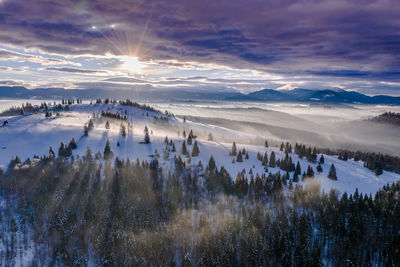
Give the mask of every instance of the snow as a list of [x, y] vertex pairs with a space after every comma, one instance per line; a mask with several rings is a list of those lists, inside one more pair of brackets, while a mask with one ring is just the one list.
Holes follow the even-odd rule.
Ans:
[[[265, 173], [264, 168], [256, 156], [258, 152], [263, 156], [266, 150], [269, 156], [274, 150], [277, 159], [284, 158], [284, 153], [277, 148], [265, 148], [261, 146], [242, 144], [237, 144], [238, 151], [244, 148], [250, 153], [247, 161], [243, 156], [243, 162], [232, 163], [232, 157], [228, 155], [233, 144], [207, 141], [205, 136], [210, 132], [215, 136], [224, 136], [248, 138], [253, 138], [254, 136], [231, 130], [226, 128], [188, 121], [184, 123], [179, 119], [172, 117], [167, 124], [155, 121], [153, 117], [162, 115], [160, 113], [146, 111], [133, 107], [128, 107], [117, 104], [84, 104], [82, 105], [72, 105], [70, 112], [61, 112], [61, 116], [46, 119], [43, 113], [37, 114], [30, 114], [8, 118], [10, 124], [5, 127], [0, 127], [0, 167], [6, 169], [12, 157], [18, 155], [22, 161], [35, 155], [42, 155], [47, 154], [51, 145], [56, 154], [62, 140], [66, 145], [74, 137], [77, 142], [78, 148], [73, 151], [74, 156], [84, 156], [88, 146], [94, 154], [99, 151], [103, 153], [106, 140], [109, 138], [112, 152], [121, 159], [129, 158], [133, 160], [137, 159], [150, 161], [156, 149], [160, 155], [159, 162], [164, 169], [173, 168], [173, 156], [179, 154], [183, 139], [178, 137], [178, 130], [181, 134], [185, 128], [187, 135], [192, 128], [195, 135], [199, 134], [198, 142], [200, 150], [200, 156], [192, 158], [192, 165], [196, 165], [201, 160], [204, 166], [206, 166], [212, 154], [218, 167], [224, 166], [234, 180], [238, 172], [245, 170], [247, 175], [252, 168], [254, 175]], [[326, 163], [322, 165], [323, 173], [316, 173], [316, 164], [310, 163], [304, 159], [298, 160], [297, 154], [291, 153], [294, 164], [299, 160], [303, 173], [310, 164], [313, 168], [317, 179], [325, 191], [336, 188], [342, 193], [346, 192], [353, 193], [357, 187], [362, 193], [374, 193], [385, 184], [400, 180], [400, 174], [384, 171], [382, 175], [376, 176], [374, 172], [364, 167], [363, 162], [343, 161], [334, 156], [324, 155]], [[132, 121], [133, 127], [133, 133], [128, 133], [127, 137], [123, 138], [120, 133], [120, 121], [111, 120], [111, 130], [105, 129], [105, 119], [100, 123], [95, 123], [95, 129], [89, 132], [89, 137], [83, 137], [83, 127], [92, 116], [93, 111], [100, 114], [102, 110], [106, 111], [127, 113], [128, 121]], [[177, 153], [170, 152], [170, 158], [164, 162], [163, 158], [164, 142], [165, 136], [174, 141]], [[143, 130], [146, 124], [151, 132], [151, 144], [140, 144], [144, 137]], [[336, 168], [338, 180], [334, 181], [327, 178], [330, 166], [333, 162]], [[286, 173], [278, 168], [268, 168], [269, 172], [274, 173], [279, 171]], [[187, 146], [189, 154], [193, 146]], [[120, 146], [116, 146], [119, 140]]]

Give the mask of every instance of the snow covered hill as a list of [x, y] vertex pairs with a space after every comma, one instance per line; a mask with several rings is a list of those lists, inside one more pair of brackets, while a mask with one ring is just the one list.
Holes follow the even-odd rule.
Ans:
[[[208, 141], [208, 134], [212, 133], [216, 140], [221, 140], [221, 137], [230, 137], [253, 138], [254, 136], [247, 136], [240, 132], [221, 127], [180, 120], [169, 114], [133, 106], [126, 106], [116, 103], [102, 104], [89, 104], [71, 105], [70, 110], [61, 112], [57, 117], [46, 118], [44, 113], [30, 114], [8, 118], [9, 124], [0, 128], [0, 168], [6, 169], [12, 157], [19, 156], [23, 161], [36, 155], [40, 156], [47, 154], [51, 145], [56, 154], [61, 142], [68, 144], [72, 138], [76, 139], [78, 148], [72, 152], [74, 156], [84, 156], [88, 147], [93, 153], [102, 152], [108, 139], [115, 158], [128, 159], [152, 160], [156, 152], [160, 155], [159, 159], [161, 166], [167, 170], [173, 168], [174, 156], [180, 155], [185, 160], [185, 156], [180, 153], [183, 140], [182, 135], [184, 130], [187, 134], [192, 129], [197, 138], [200, 150], [199, 157], [191, 157], [191, 167], [196, 166], [201, 161], [206, 166], [212, 154], [218, 167], [224, 166], [234, 180], [238, 173], [245, 170], [247, 177], [251, 168], [254, 175], [265, 173], [264, 167], [257, 158], [257, 152], [263, 155], [267, 151], [269, 156], [273, 150], [278, 160], [284, 158], [285, 154], [276, 147], [265, 148], [261, 146], [242, 144], [237, 144], [238, 149], [245, 148], [249, 155], [249, 159], [243, 159], [243, 162], [232, 162], [233, 158], [229, 153], [233, 144]], [[326, 192], [335, 187], [341, 192], [353, 192], [357, 187], [360, 192], [369, 193], [374, 193], [385, 184], [400, 180], [400, 174], [384, 171], [382, 175], [376, 176], [374, 172], [364, 167], [361, 161], [356, 162], [352, 160], [344, 161], [340, 160], [335, 156], [324, 155], [326, 161], [322, 166], [323, 170], [320, 174], [316, 170], [317, 163], [310, 163], [305, 159], [299, 159], [296, 154], [290, 153], [294, 163], [299, 161], [303, 173], [309, 164], [315, 171], [315, 178]], [[164, 159], [165, 137], [174, 142], [177, 152], [169, 152], [169, 157]], [[125, 120], [110, 119], [101, 115], [102, 111], [120, 114], [128, 118]], [[94, 116], [94, 129], [89, 132], [88, 136], [84, 136], [83, 127]], [[327, 178], [331, 163], [335, 164], [338, 180], [336, 181]], [[126, 138], [121, 135], [121, 125], [130, 122], [134, 131], [128, 131]], [[149, 128], [151, 144], [140, 144], [144, 137], [144, 126]], [[278, 166], [274, 168], [268, 168], [268, 172], [286, 174]], [[105, 123], [108, 119], [111, 125], [111, 129], [106, 129]], [[187, 145], [189, 155], [194, 145]], [[294, 176], [292, 171], [290, 177]]]

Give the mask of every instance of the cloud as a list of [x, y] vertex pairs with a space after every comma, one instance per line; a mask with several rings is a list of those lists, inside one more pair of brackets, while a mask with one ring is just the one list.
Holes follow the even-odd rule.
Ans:
[[58, 67], [47, 67], [49, 68], [45, 68], [45, 70], [52, 71], [66, 72], [70, 73], [87, 74], [102, 74], [107, 73], [106, 71], [98, 70], [79, 69], [75, 68], [59, 67]]
[[[240, 0], [167, 1], [161, 0], [82, 1], [78, 2], [73, 0], [58, 1], [54, 0], [34, 1], [15, 0], [3, 2], [0, 7], [0, 40], [1, 44], [31, 49], [38, 49], [43, 52], [65, 56], [102, 55], [108, 54], [138, 56], [140, 60], [147, 60], [186, 70], [196, 69], [195, 63], [210, 66], [226, 66], [236, 69], [249, 69], [284, 76], [290, 81], [294, 77], [303, 76], [305, 80], [313, 76], [319, 83], [323, 77], [327, 82], [333, 79], [388, 81], [398, 80], [400, 69], [400, 38], [398, 31], [400, 25], [398, 0], [362, 0], [358, 1], [336, 0], [317, 0], [297, 1], [291, 0], [271, 1], [250, 0], [245, 3]], [[54, 65], [63, 63], [48, 59], [29, 57], [25, 60], [44, 61], [40, 64]], [[2, 57], [24, 57], [20, 55], [6, 54], [3, 50]]]
[[14, 61], [21, 62], [25, 61], [33, 63], [35, 63], [43, 65], [67, 65], [65, 64], [72, 65], [81, 65], [78, 63], [61, 59], [53, 58], [49, 58], [38, 55], [27, 54], [1, 49], [0, 52], [0, 61], [12, 60]]

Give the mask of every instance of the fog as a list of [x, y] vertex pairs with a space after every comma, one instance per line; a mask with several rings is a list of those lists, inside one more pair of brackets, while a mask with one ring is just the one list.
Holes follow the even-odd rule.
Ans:
[[387, 111], [400, 112], [400, 106], [370, 105], [346, 105], [275, 103], [235, 102], [215, 101], [211, 102], [187, 102], [162, 104], [157, 102], [152, 104], [162, 110], [167, 110], [182, 118], [185, 116], [188, 122], [196, 124], [202, 131], [211, 132], [225, 142], [234, 140], [246, 143], [262, 143], [264, 138], [268, 138], [273, 142], [289, 141], [294, 142], [301, 142], [312, 145], [329, 148], [337, 148], [366, 151], [372, 151], [400, 155], [400, 127], [396, 126], [368, 121], [372, 117]]
[[[263, 144], [266, 137], [273, 144], [277, 144], [283, 141], [300, 142], [326, 148], [336, 148], [386, 153], [394, 155], [400, 155], [400, 127], [396, 126], [368, 121], [372, 117], [387, 111], [400, 112], [400, 106], [370, 105], [339, 105], [317, 104], [282, 103], [232, 102], [225, 101], [171, 102], [167, 103], [153, 102], [146, 102], [162, 111], [166, 110], [173, 113], [181, 120], [185, 117], [187, 122], [184, 126], [178, 129], [175, 125], [152, 125], [153, 128], [158, 128], [158, 134], [173, 136], [179, 131], [193, 129], [200, 138], [206, 138], [211, 132], [216, 141], [227, 142], [235, 141], [240, 143], [257, 144]], [[38, 104], [44, 100], [0, 100], [0, 111], [13, 106], [19, 106], [27, 101], [34, 104]], [[141, 127], [145, 125], [135, 125], [135, 128]]]

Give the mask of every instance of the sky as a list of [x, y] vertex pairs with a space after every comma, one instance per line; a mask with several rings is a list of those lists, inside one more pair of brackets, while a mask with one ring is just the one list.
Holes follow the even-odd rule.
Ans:
[[70, 89], [103, 88], [107, 89], [120, 88], [128, 90], [189, 90], [205, 92], [238, 92], [246, 93], [267, 88], [283, 90], [297, 88], [321, 89], [334, 88], [352, 90], [370, 95], [383, 94], [400, 96], [400, 5], [397, 0], [222, 0], [93, 0], [89, 1], [69, 0], [0, 0], [0, 86], [24, 86], [31, 89], [56, 87]]

